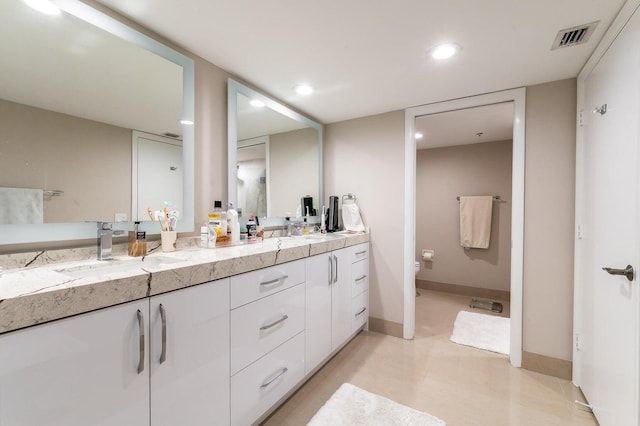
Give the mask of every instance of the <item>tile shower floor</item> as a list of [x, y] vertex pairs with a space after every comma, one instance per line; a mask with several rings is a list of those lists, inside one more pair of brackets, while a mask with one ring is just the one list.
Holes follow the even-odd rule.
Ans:
[[[305, 425], [315, 413], [342, 383], [348, 382], [416, 409], [427, 412], [444, 420], [448, 426], [467, 425], [598, 425], [591, 413], [573, 403], [575, 399], [583, 400], [580, 392], [568, 381], [512, 367], [505, 356], [452, 343], [449, 339], [458, 310], [469, 310], [470, 297], [419, 289], [420, 295], [416, 300], [416, 336], [413, 342], [373, 332], [362, 332], [329, 362], [262, 424], [267, 425]], [[503, 314], [508, 315], [508, 303]], [[484, 313], [488, 311], [473, 310]]]

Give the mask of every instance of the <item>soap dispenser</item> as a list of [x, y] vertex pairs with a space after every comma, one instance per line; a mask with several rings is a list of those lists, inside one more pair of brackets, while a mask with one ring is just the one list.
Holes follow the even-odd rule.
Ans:
[[136, 221], [134, 224], [134, 230], [128, 232], [128, 255], [134, 257], [141, 257], [146, 256], [147, 252], [146, 237], [146, 232], [140, 230], [140, 222]]
[[240, 228], [238, 218], [238, 214], [234, 208], [233, 203], [229, 202], [228, 205], [227, 215], [228, 223], [228, 230], [230, 233], [232, 243], [236, 243], [240, 241]]

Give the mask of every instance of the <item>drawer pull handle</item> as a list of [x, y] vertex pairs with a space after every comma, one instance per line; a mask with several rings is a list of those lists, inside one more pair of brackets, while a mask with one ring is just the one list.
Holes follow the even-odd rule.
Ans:
[[361, 281], [367, 278], [367, 275], [363, 275], [360, 277], [355, 279], [356, 283], [357, 282]]
[[159, 361], [160, 365], [166, 361], [167, 347], [167, 334], [166, 311], [164, 306], [160, 303], [159, 308], [161, 318], [162, 328], [162, 346], [161, 353]]
[[274, 382], [288, 371], [288, 367], [282, 367], [277, 373], [274, 377], [267, 381], [263, 383], [260, 387], [262, 389], [266, 388]]
[[356, 256], [360, 256], [366, 254], [367, 252], [365, 249], [364, 251], [356, 252], [355, 254]]
[[288, 319], [288, 315], [283, 315], [281, 318], [270, 324], [261, 326], [260, 329], [262, 331], [267, 330], [281, 323], [287, 319]]
[[355, 314], [355, 317], [358, 317], [366, 312], [367, 308], [365, 307], [363, 307], [361, 311]]
[[137, 316], [139, 331], [139, 359], [137, 372], [140, 374], [144, 371], [145, 351], [145, 341], [144, 322], [144, 318], [143, 314], [141, 310], [137, 310]]
[[278, 278], [263, 282], [260, 283], [260, 286], [266, 286], [274, 284], [284, 280], [288, 278], [288, 275], [283, 275], [282, 277]]

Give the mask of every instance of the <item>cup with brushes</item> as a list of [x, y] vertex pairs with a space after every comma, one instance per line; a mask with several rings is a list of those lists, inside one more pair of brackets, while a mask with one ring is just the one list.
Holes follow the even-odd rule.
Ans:
[[179, 216], [179, 212], [176, 210], [169, 210], [169, 206], [165, 206], [162, 210], [153, 211], [150, 207], [147, 208], [147, 212], [151, 221], [158, 222], [161, 230], [161, 246], [163, 252], [171, 252], [176, 250], [177, 230], [177, 225]]

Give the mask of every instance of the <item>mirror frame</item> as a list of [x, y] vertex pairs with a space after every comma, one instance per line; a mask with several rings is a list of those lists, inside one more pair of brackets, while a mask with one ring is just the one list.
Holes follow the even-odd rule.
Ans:
[[[194, 61], [186, 56], [108, 15], [78, 0], [56, 0], [56, 5], [65, 12], [116, 36], [175, 63], [183, 68], [183, 119], [194, 123], [195, 109], [194, 103], [195, 93]], [[96, 237], [96, 224], [91, 222], [83, 223], [61, 223], [14, 225], [0, 225], [0, 244], [21, 244], [91, 239]], [[195, 209], [194, 203], [195, 163], [195, 136], [194, 125], [183, 124], [183, 194], [183, 210], [178, 226], [178, 232], [193, 232]], [[159, 233], [157, 224], [148, 222], [141, 222], [142, 229], [152, 234]], [[123, 230], [133, 229], [133, 222], [114, 222], [114, 229]], [[114, 191], [120, 190], [114, 187]]]
[[241, 94], [246, 96], [250, 99], [257, 99], [263, 102], [265, 106], [294, 120], [302, 123], [314, 129], [318, 132], [318, 151], [319, 161], [318, 184], [319, 204], [322, 205], [324, 199], [323, 188], [323, 126], [319, 123], [287, 107], [275, 100], [230, 78], [228, 80], [228, 199], [237, 209], [237, 139], [238, 135], [237, 126], [238, 119], [237, 114], [237, 95]]

